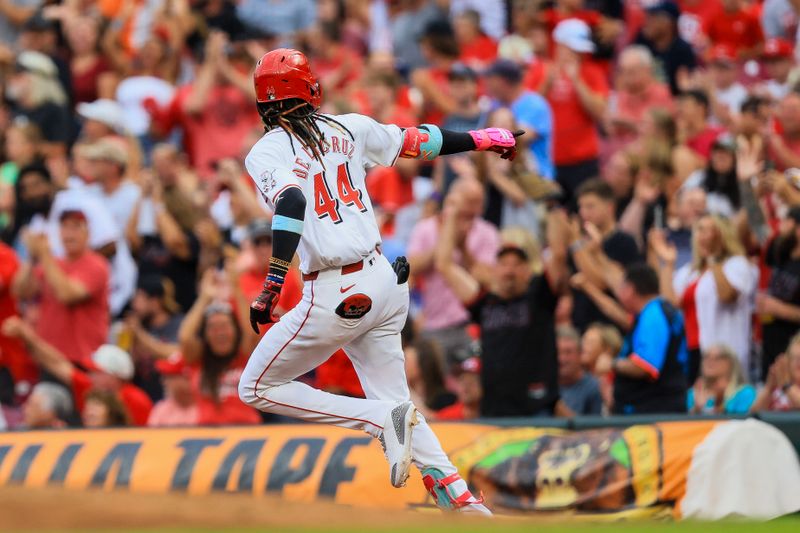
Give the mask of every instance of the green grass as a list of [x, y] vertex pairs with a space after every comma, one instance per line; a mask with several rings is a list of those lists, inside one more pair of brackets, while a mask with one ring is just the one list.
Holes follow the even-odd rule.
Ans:
[[364, 527], [342, 528], [277, 528], [270, 527], [213, 529], [189, 528], [119, 529], [91, 529], [93, 533], [109, 532], [116, 533], [251, 533], [268, 531], [270, 533], [350, 533], [358, 532], [401, 533], [589, 533], [751, 533], [755, 532], [784, 533], [797, 533], [800, 529], [800, 517], [792, 516], [769, 522], [724, 521], [720, 522], [682, 522], [678, 523], [662, 522], [571, 523], [543, 524], [534, 520], [527, 520], [518, 522], [490, 521], [472, 524], [463, 523], [451, 526], [393, 528], [370, 528]]

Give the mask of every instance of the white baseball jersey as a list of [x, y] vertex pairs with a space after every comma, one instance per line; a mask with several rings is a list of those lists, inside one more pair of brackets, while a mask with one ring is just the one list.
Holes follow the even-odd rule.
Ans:
[[[365, 185], [365, 166], [392, 165], [401, 150], [403, 135], [399, 127], [382, 125], [367, 117], [353, 114], [335, 117], [343, 126], [342, 130], [319, 120], [318, 124], [327, 141], [322, 165], [281, 129], [271, 131], [258, 141], [246, 159], [246, 166], [270, 206], [287, 187], [300, 187], [307, 201], [304, 226], [299, 246], [302, 272], [321, 271], [303, 285], [303, 299], [266, 332], [247, 362], [239, 383], [240, 399], [261, 411], [360, 430], [378, 438], [398, 403], [409, 399], [401, 337], [409, 306], [408, 284], [400, 284], [388, 259], [374, 250], [381, 240]], [[325, 361], [341, 347], [352, 362], [366, 395], [366, 399], [341, 396], [314, 388], [296, 379]], [[457, 472], [422, 415], [411, 439], [413, 461], [420, 469], [434, 468], [449, 476]], [[346, 271], [338, 268], [362, 260], [362, 268]]]
[[368, 117], [356, 113], [331, 117], [342, 124], [344, 129], [320, 120], [316, 123], [326, 138], [322, 164], [295, 138], [290, 139], [283, 129], [277, 128], [265, 134], [253, 147], [245, 160], [246, 167], [270, 207], [274, 208], [277, 197], [289, 187], [299, 187], [306, 198], [306, 210], [302, 236], [297, 250], [301, 260], [300, 270], [305, 273], [352, 264], [369, 255], [382, 242], [365, 184], [366, 168], [378, 165], [391, 166], [398, 156], [403, 142], [403, 132], [398, 126], [381, 124]]

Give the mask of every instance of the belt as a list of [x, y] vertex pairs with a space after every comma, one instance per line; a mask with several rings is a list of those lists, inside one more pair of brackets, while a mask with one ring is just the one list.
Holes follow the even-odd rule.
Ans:
[[[363, 259], [354, 263], [347, 265], [341, 267], [341, 274], [344, 275], [351, 274], [362, 270], [364, 266], [364, 261]], [[317, 279], [321, 271], [317, 270], [303, 275], [302, 276], [303, 281], [312, 281]], [[380, 256], [381, 252], [380, 247], [375, 249], [375, 250]]]

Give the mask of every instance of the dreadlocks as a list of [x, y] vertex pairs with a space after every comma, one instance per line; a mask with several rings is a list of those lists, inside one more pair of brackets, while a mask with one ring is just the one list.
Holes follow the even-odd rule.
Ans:
[[313, 157], [321, 163], [326, 143], [324, 134], [319, 128], [316, 121], [320, 120], [346, 133], [354, 140], [353, 134], [339, 122], [331, 117], [321, 114], [306, 102], [300, 99], [288, 99], [269, 103], [261, 102], [257, 104], [258, 110], [267, 132], [279, 127], [285, 131], [289, 138], [293, 153], [296, 153], [293, 142], [293, 137], [300, 141], [301, 145], [312, 153]]

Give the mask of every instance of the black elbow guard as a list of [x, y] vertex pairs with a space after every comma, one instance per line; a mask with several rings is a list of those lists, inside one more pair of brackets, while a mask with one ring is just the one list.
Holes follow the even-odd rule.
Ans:
[[304, 196], [302, 190], [297, 187], [290, 187], [281, 193], [275, 203], [275, 215], [286, 217], [300, 221], [304, 220], [306, 201]]

